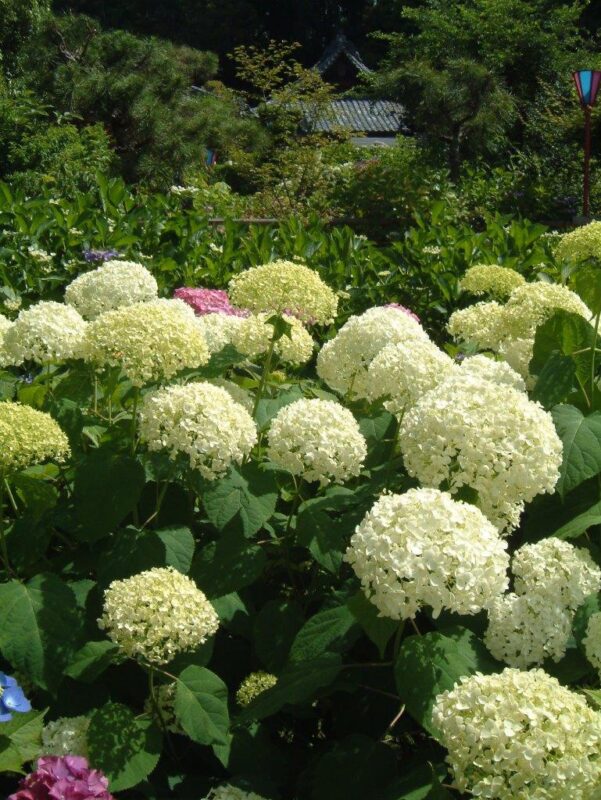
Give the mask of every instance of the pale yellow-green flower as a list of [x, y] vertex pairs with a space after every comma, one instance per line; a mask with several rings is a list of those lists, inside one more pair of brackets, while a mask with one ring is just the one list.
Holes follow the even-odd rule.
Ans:
[[3, 315], [0, 314], [0, 367], [7, 366], [11, 364], [11, 359], [5, 351], [3, 346], [5, 334], [12, 325], [12, 321]]
[[282, 260], [278, 260], [261, 266], [253, 267], [237, 275], [230, 281], [228, 292], [231, 302], [236, 306], [256, 312], [264, 312], [281, 314], [286, 313], [310, 324], [330, 324], [337, 314], [338, 297], [323, 281], [317, 272], [300, 263]]
[[206, 797], [201, 800], [266, 800], [265, 798], [251, 791], [250, 792], [230, 784], [226, 784], [212, 789]]
[[20, 312], [14, 323], [5, 330], [2, 345], [2, 356], [5, 363], [19, 365], [26, 361], [33, 361], [40, 364], [81, 357], [83, 344], [87, 326], [80, 314], [73, 308], [67, 305], [51, 301], [43, 301]]
[[591, 259], [601, 259], [601, 221], [594, 221], [586, 225], [581, 226], [572, 231], [562, 235], [560, 240], [555, 250], [555, 255], [558, 259], [576, 262]]
[[49, 414], [15, 402], [5, 401], [0, 403], [0, 472], [9, 473], [49, 460], [63, 462], [70, 454], [68, 439], [57, 423]]
[[203, 334], [190, 307], [178, 300], [157, 300], [116, 309], [103, 314], [89, 324], [84, 343], [84, 358], [99, 367], [119, 366], [133, 384], [138, 386], [171, 378], [185, 368], [195, 368], [206, 364], [209, 359], [209, 351]]
[[497, 350], [505, 335], [504, 318], [504, 307], [495, 301], [477, 303], [466, 308], [455, 311], [450, 317], [447, 325], [447, 329], [453, 338], [481, 349]]
[[263, 671], [258, 671], [250, 674], [242, 681], [236, 694], [236, 699], [239, 705], [243, 707], [249, 705], [255, 698], [268, 689], [273, 687], [277, 682], [277, 676]]
[[583, 639], [583, 643], [586, 657], [594, 668], [601, 674], [601, 612], [596, 612], [591, 615], [588, 620], [585, 637]]
[[89, 717], [81, 716], [75, 717], [64, 717], [48, 723], [44, 726], [42, 733], [42, 746], [40, 755], [47, 755], [62, 756], [71, 755], [88, 757], [88, 747], [87, 734], [90, 723]]
[[440, 733], [440, 741], [448, 751], [448, 762], [454, 776], [454, 785], [458, 790], [486, 800], [594, 800], [601, 781], [601, 714], [588, 707], [584, 697], [571, 691], [540, 669], [525, 671], [507, 667], [502, 673], [489, 675], [475, 674], [461, 678], [453, 689], [437, 696], [431, 719]]
[[250, 452], [257, 440], [257, 431], [255, 423], [247, 409], [233, 399], [227, 389], [207, 382], [201, 382], [178, 386], [170, 386], [145, 395], [140, 412], [140, 437], [151, 451], [166, 450], [173, 459], [180, 453], [187, 457], [191, 468], [198, 470], [207, 480], [214, 480], [223, 475], [232, 463], [239, 464]]
[[157, 282], [149, 271], [142, 264], [128, 261], [107, 261], [96, 269], [78, 276], [65, 289], [65, 302], [74, 307], [85, 319], [94, 319], [107, 311], [141, 302], [147, 302], [157, 298]]
[[470, 376], [502, 385], [510, 386], [521, 391], [525, 391], [525, 384], [523, 379], [520, 374], [505, 361], [500, 361], [485, 355], [474, 355], [463, 360], [460, 368], [462, 376]]
[[514, 289], [525, 282], [524, 277], [515, 270], [497, 265], [490, 265], [480, 264], [469, 268], [460, 282], [460, 286], [463, 290], [475, 295], [487, 295], [499, 299], [503, 299], [509, 296]]
[[433, 616], [437, 618], [443, 609], [462, 614], [475, 614], [488, 606], [494, 598], [506, 589], [509, 558], [506, 552], [507, 545], [496, 529], [475, 506], [451, 498], [450, 494], [433, 489], [411, 489], [402, 495], [386, 494], [380, 497], [353, 534], [345, 557], [361, 581], [363, 591], [382, 616], [400, 620], [414, 617], [424, 606], [432, 609]]
[[97, 621], [99, 625], [127, 656], [158, 665], [169, 663], [178, 653], [195, 650], [217, 631], [219, 622], [216, 612], [203, 593], [190, 578], [178, 572], [172, 567], [162, 568], [156, 567], [125, 579], [113, 581], [104, 594], [103, 616]]
[[[243, 318], [234, 317], [237, 321], [232, 331], [231, 342], [238, 352], [250, 358], [254, 358], [264, 354], [268, 351], [274, 330], [273, 325], [268, 322], [269, 314], [262, 313]], [[302, 324], [297, 318], [284, 314], [283, 319], [291, 326], [290, 335], [284, 334], [275, 344], [274, 351], [281, 360], [288, 363], [300, 365], [306, 362], [311, 358], [314, 348], [314, 342], [311, 336]]]
[[577, 314], [587, 319], [591, 318], [591, 312], [578, 295], [562, 285], [540, 281], [532, 283], [526, 283], [516, 288], [511, 294], [503, 310], [503, 339], [509, 339], [530, 338], [534, 337], [537, 327], [541, 325], [552, 316], [555, 311], [561, 310]]

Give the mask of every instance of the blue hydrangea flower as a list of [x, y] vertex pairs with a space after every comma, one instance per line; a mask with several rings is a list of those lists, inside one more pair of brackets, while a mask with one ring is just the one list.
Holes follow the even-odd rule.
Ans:
[[27, 699], [22, 689], [18, 684], [15, 678], [0, 672], [0, 722], [7, 722], [11, 720], [14, 712], [24, 713], [31, 710], [31, 704]]

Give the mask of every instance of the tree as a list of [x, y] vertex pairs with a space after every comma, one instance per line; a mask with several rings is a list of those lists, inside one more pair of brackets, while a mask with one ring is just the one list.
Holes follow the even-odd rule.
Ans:
[[27, 38], [38, 28], [50, 8], [50, 0], [0, 0], [0, 65], [10, 72], [14, 67], [15, 57]]

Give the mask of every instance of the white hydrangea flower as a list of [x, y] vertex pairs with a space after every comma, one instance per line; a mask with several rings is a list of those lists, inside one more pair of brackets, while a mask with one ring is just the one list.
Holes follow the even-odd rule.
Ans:
[[[594, 221], [586, 225], [580, 226], [569, 232], [561, 235], [555, 251], [556, 258], [563, 260], [568, 260], [576, 262], [584, 260], [601, 258], [601, 221]], [[556, 231], [548, 235], [557, 235]]]
[[531, 594], [519, 595], [512, 593], [497, 597], [488, 608], [488, 627], [484, 637], [485, 644], [495, 658], [512, 666], [524, 669], [533, 665], [539, 665], [548, 657], [558, 662], [565, 654], [571, 630], [572, 615], [550, 592], [536, 592]]
[[504, 320], [504, 307], [495, 301], [477, 303], [466, 308], [455, 311], [450, 317], [446, 328], [450, 334], [454, 338], [483, 350], [497, 350], [505, 335]]
[[243, 406], [248, 412], [252, 414], [254, 407], [254, 399], [250, 392], [244, 389], [236, 383], [230, 380], [223, 378], [212, 378], [207, 381], [212, 385], [220, 387], [226, 390], [233, 400]]
[[33, 361], [42, 364], [81, 357], [87, 325], [78, 312], [70, 306], [52, 301], [43, 301], [20, 312], [14, 323], [5, 329], [2, 344], [2, 356], [6, 363], [19, 365], [26, 361]]
[[65, 289], [65, 302], [74, 307], [85, 319], [93, 319], [110, 310], [156, 299], [159, 291], [156, 280], [146, 267], [139, 263], [128, 261], [108, 260], [96, 269], [77, 276]]
[[587, 706], [585, 698], [571, 691], [540, 669], [528, 671], [506, 668], [502, 673], [490, 675], [477, 674], [462, 678], [451, 691], [445, 691], [437, 697], [433, 712], [433, 723], [441, 733], [441, 741], [448, 751], [448, 760], [454, 775], [454, 784], [460, 792], [469, 792], [475, 797], [494, 800], [592, 800], [601, 781], [601, 714]]
[[454, 494], [464, 487], [469, 487], [478, 494], [476, 503], [483, 513], [501, 529], [511, 529], [517, 526], [523, 505], [541, 493], [552, 492], [558, 479], [562, 456], [562, 446], [551, 417], [538, 403], [530, 401], [524, 393], [512, 388], [462, 374], [461, 370], [426, 394], [405, 415], [401, 423], [399, 442], [407, 471], [425, 486], [442, 487]]
[[213, 788], [203, 800], [265, 800], [265, 798], [251, 791], [247, 791], [235, 786], [229, 784]]
[[88, 749], [87, 734], [90, 721], [85, 715], [67, 718], [60, 718], [45, 725], [42, 731], [42, 747], [41, 756], [49, 755], [62, 756], [71, 755], [88, 757]]
[[461, 289], [475, 295], [489, 295], [499, 298], [509, 297], [514, 288], [526, 282], [525, 278], [519, 273], [513, 269], [494, 264], [489, 265], [481, 264], [469, 268], [460, 282]]
[[300, 399], [281, 408], [272, 421], [269, 429], [267, 454], [271, 461], [295, 475], [299, 475], [307, 481], [319, 481], [322, 486], [332, 481], [340, 483], [358, 475], [367, 453], [366, 442], [352, 413], [336, 402], [318, 399]]
[[184, 453], [189, 459], [191, 468], [196, 469], [208, 480], [214, 480], [223, 475], [232, 463], [240, 463], [250, 452], [257, 440], [257, 429], [254, 421], [244, 406], [234, 400], [225, 388], [204, 382], [177, 386], [170, 386], [146, 395], [140, 408], [140, 437], [151, 451], [167, 450], [172, 458]]
[[387, 345], [375, 357], [367, 369], [367, 383], [368, 399], [375, 400], [384, 397], [390, 398], [384, 403], [386, 409], [392, 413], [401, 415], [414, 404], [424, 393], [438, 385], [443, 380], [456, 368], [451, 358], [439, 349], [432, 341], [405, 341]]
[[68, 438], [58, 424], [49, 414], [19, 403], [10, 401], [1, 401], [0, 406], [0, 472], [6, 475], [49, 460], [64, 462], [71, 453]]
[[525, 391], [526, 387], [523, 378], [509, 364], [504, 361], [499, 361], [484, 355], [474, 355], [463, 360], [460, 367], [462, 375], [468, 375], [474, 378], [485, 380], [501, 385], [506, 385], [511, 387], [520, 391]]
[[99, 626], [126, 655], [133, 658], [139, 657], [151, 664], [166, 664], [179, 653], [195, 650], [218, 630], [219, 619], [212, 605], [192, 580], [171, 567], [163, 568], [156, 567], [126, 579], [113, 581], [104, 594], [103, 616], [98, 620]]
[[208, 347], [211, 354], [219, 351], [229, 344], [233, 344], [237, 330], [244, 321], [242, 317], [220, 313], [209, 313], [201, 316], [197, 317], [196, 321], [204, 335]]
[[345, 557], [361, 581], [363, 591], [383, 616], [398, 619], [413, 618], [422, 607], [430, 607], [435, 618], [444, 609], [462, 614], [475, 614], [488, 606], [494, 598], [508, 587], [507, 570], [509, 562], [505, 543], [496, 529], [475, 506], [453, 500], [449, 494], [435, 489], [412, 489], [401, 495], [389, 494], [381, 496], [353, 534]]
[[11, 363], [11, 359], [7, 352], [4, 349], [4, 338], [6, 333], [11, 327], [13, 323], [8, 318], [1, 314], [0, 315], [0, 367], [9, 366]]
[[513, 339], [534, 337], [536, 328], [544, 323], [556, 310], [562, 310], [578, 314], [588, 320], [593, 315], [578, 295], [562, 285], [540, 281], [530, 283], [526, 283], [513, 290], [504, 308], [504, 337]]
[[334, 338], [324, 344], [317, 357], [317, 372], [320, 378], [333, 389], [342, 394], [347, 394], [360, 398], [366, 398], [370, 391], [370, 383], [367, 370], [373, 360], [387, 345], [399, 342], [416, 343], [422, 344], [429, 341], [428, 336], [418, 321], [403, 310], [393, 307], [374, 307], [358, 316], [352, 316], [340, 329]]
[[[273, 334], [273, 326], [267, 321], [271, 316], [265, 312], [238, 319], [238, 323], [233, 328], [231, 342], [238, 352], [250, 358], [254, 358], [264, 354], [268, 351]], [[281, 360], [288, 363], [300, 365], [308, 361], [313, 354], [314, 342], [311, 336], [299, 320], [284, 313], [283, 319], [292, 326], [290, 335], [285, 334], [276, 342], [274, 350]]]
[[534, 338], [512, 338], [504, 340], [499, 346], [498, 353], [508, 365], [524, 379], [528, 388], [532, 388], [535, 380], [530, 374], [529, 368], [530, 362], [533, 356], [534, 346]]
[[273, 674], [262, 671], [258, 671], [250, 674], [244, 679], [240, 685], [236, 694], [236, 699], [239, 706], [244, 707], [248, 705], [263, 692], [272, 687], [277, 683], [277, 677]]
[[583, 643], [586, 657], [594, 668], [601, 674], [601, 612], [596, 612], [590, 616], [587, 625], [586, 633], [583, 639]]
[[228, 291], [232, 304], [240, 308], [246, 308], [256, 313], [264, 312], [281, 314], [286, 313], [310, 324], [331, 324], [337, 313], [338, 299], [333, 291], [323, 282], [318, 273], [305, 265], [294, 261], [277, 260], [267, 264], [251, 268], [234, 276], [229, 284]]
[[135, 386], [142, 386], [149, 382], [169, 379], [185, 368], [195, 368], [206, 364], [209, 359], [209, 351], [203, 334], [190, 307], [180, 300], [159, 300], [127, 306], [106, 312], [88, 324], [84, 345], [84, 358], [98, 366], [119, 366]]
[[515, 591], [519, 594], [543, 593], [549, 597], [553, 597], [565, 607], [573, 611], [577, 609], [588, 595], [601, 591], [601, 570], [595, 563], [586, 549], [576, 547], [570, 543], [554, 537], [550, 537], [533, 544], [525, 544], [514, 553], [512, 560], [512, 570], [515, 577]]

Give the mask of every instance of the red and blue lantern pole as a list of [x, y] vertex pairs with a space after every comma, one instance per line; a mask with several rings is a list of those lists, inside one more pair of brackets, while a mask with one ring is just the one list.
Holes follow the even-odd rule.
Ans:
[[583, 194], [583, 215], [588, 218], [590, 209], [590, 166], [591, 144], [591, 110], [595, 103], [601, 83], [601, 70], [579, 70], [572, 73], [585, 119], [584, 148], [584, 171]]

